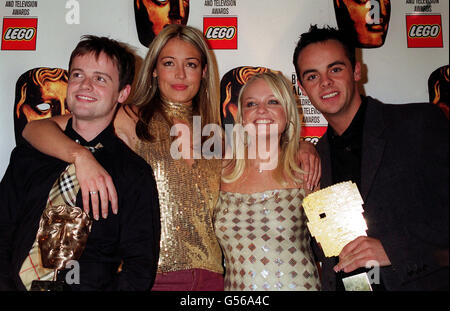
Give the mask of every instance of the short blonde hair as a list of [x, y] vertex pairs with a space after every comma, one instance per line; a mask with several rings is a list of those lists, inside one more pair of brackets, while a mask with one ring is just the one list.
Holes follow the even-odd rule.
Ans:
[[[302, 181], [298, 175], [304, 173], [299, 167], [296, 160], [300, 141], [300, 124], [297, 106], [297, 102], [292, 91], [292, 87], [281, 72], [269, 71], [256, 74], [250, 78], [246, 84], [241, 88], [238, 99], [238, 112], [236, 118], [236, 124], [243, 125], [242, 98], [245, 91], [254, 81], [261, 79], [265, 81], [272, 91], [274, 96], [280, 103], [284, 109], [286, 117], [286, 127], [281, 136], [279, 146], [281, 149], [280, 156], [278, 160], [277, 166], [273, 173], [274, 178], [282, 185], [286, 185], [289, 179], [300, 184]], [[222, 180], [227, 183], [231, 183], [239, 179], [243, 174], [248, 158], [240, 159], [236, 157], [237, 147], [237, 138], [233, 137], [233, 158], [227, 166], [231, 171], [229, 174], [223, 176]], [[247, 144], [245, 140], [244, 145], [246, 149], [244, 154], [248, 155]]]

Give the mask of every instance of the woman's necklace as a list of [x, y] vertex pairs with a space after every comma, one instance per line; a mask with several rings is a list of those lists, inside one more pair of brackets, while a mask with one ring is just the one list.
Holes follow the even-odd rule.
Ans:
[[161, 98], [162, 106], [162, 108], [164, 112], [169, 118], [174, 119], [184, 120], [190, 122], [192, 122], [192, 116], [193, 112], [192, 105], [185, 104], [172, 102], [164, 99], [165, 98]]

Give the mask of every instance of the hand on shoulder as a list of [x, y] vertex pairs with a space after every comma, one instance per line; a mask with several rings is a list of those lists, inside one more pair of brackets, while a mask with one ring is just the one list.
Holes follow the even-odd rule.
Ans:
[[118, 110], [116, 116], [114, 120], [114, 126], [116, 134], [120, 139], [124, 141], [126, 145], [133, 149], [136, 144], [138, 138], [137, 137], [135, 129], [138, 118], [138, 107], [131, 105], [121, 105]]

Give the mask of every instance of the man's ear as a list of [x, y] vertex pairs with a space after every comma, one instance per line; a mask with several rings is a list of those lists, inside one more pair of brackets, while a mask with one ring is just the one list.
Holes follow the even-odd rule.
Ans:
[[297, 78], [297, 84], [299, 87], [302, 93], [302, 95], [309, 97], [306, 92], [302, 85], [301, 84], [300, 80], [301, 79]]
[[360, 62], [356, 62], [354, 70], [354, 81], [356, 82], [360, 80], [361, 80], [361, 64]]
[[131, 85], [128, 84], [119, 92], [119, 96], [117, 101], [122, 104], [123, 103], [125, 102], [130, 94], [131, 90]]

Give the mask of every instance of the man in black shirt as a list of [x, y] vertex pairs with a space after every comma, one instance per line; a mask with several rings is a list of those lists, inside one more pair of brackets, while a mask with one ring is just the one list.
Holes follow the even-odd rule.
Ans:
[[320, 140], [317, 146], [322, 162], [322, 175], [321, 186], [326, 187], [339, 182], [350, 180], [356, 183], [364, 201], [364, 215], [368, 227], [367, 236], [358, 237], [343, 248], [338, 258], [325, 258], [317, 247], [318, 255], [322, 262], [322, 285], [325, 290], [342, 290], [342, 278], [359, 269], [364, 269], [368, 263], [377, 263], [380, 268], [380, 281], [375, 288], [383, 290], [425, 290], [448, 289], [449, 280], [448, 275], [448, 208], [449, 204], [448, 187], [449, 178], [448, 161], [448, 122], [440, 110], [428, 104], [389, 105], [359, 94], [357, 84], [361, 77], [361, 64], [355, 60], [355, 49], [343, 33], [329, 27], [321, 29], [312, 25], [310, 31], [301, 35], [300, 40], [295, 50], [293, 60], [302, 93], [308, 96], [313, 106], [323, 114], [329, 124], [327, 132]]
[[[134, 74], [135, 58], [121, 43], [104, 37], [85, 36], [72, 53], [69, 65], [69, 79], [67, 93], [67, 106], [73, 114], [65, 129], [65, 135], [86, 147], [101, 147], [92, 154], [110, 174], [117, 190], [120, 210], [118, 214], [94, 222], [84, 251], [79, 259], [79, 276], [74, 278], [76, 284], [69, 284], [72, 290], [149, 290], [155, 278], [158, 260], [160, 228], [159, 205], [156, 185], [151, 167], [133, 152], [115, 135], [112, 121], [118, 104], [124, 102], [129, 95]], [[10, 163], [0, 186], [0, 290], [26, 290], [20, 275], [22, 265], [27, 258], [37, 234], [40, 219], [45, 207], [50, 190], [55, 181], [68, 165], [68, 163], [43, 154], [28, 145], [23, 145], [14, 149], [12, 153]], [[58, 273], [58, 280], [67, 280], [66, 275], [69, 271], [63, 270]], [[82, 206], [81, 190], [76, 196], [76, 206]], [[91, 193], [91, 200], [98, 193]]]

